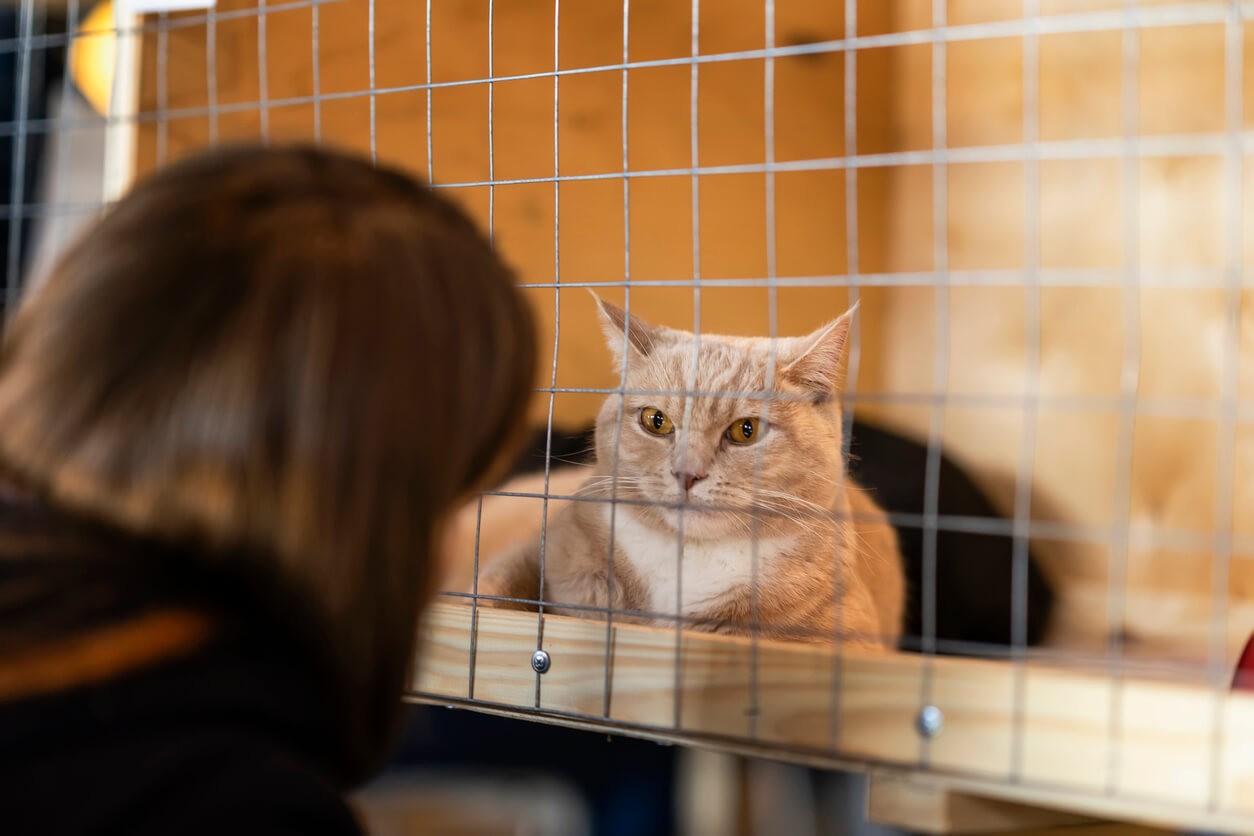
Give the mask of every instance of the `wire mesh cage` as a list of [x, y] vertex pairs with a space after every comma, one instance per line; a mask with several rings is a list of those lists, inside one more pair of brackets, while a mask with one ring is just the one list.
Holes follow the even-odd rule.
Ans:
[[[831, 766], [910, 769], [960, 791], [1103, 815], [1242, 831], [1254, 821], [1254, 704], [1232, 688], [1234, 665], [1254, 626], [1250, 394], [1246, 195], [1251, 190], [1246, 3], [1199, 0], [933, 0], [731, 0], [721, 3], [342, 0], [229, 0], [179, 13], [25, 1], [0, 49], [17, 76], [3, 137], [10, 147], [6, 302], [69, 234], [56, 219], [89, 217], [135, 177], [206, 145], [242, 139], [331, 143], [423, 176], [469, 209], [516, 271], [543, 329], [543, 365], [532, 413], [538, 442], [516, 477], [462, 509], [447, 534], [448, 574], [427, 622], [414, 699]], [[765, 608], [790, 548], [816, 570], [787, 582], [830, 586], [820, 637], [774, 630]], [[867, 574], [866, 533], [775, 548], [771, 535], [861, 523], [890, 524], [904, 591]], [[855, 582], [904, 608], [901, 624], [870, 649], [840, 617]], [[522, 547], [534, 555], [535, 593], [520, 594], [485, 580], [500, 557]], [[66, 191], [75, 142], [100, 150], [101, 189], [90, 197]], [[784, 380], [836, 334], [825, 395]], [[597, 567], [588, 600], [563, 599], [560, 574], [572, 548]], [[749, 595], [739, 617], [701, 618], [729, 589]], [[648, 386], [632, 385], [665, 342], [672, 368]], [[605, 535], [570, 540], [571, 517], [603, 519]], [[865, 442], [878, 432], [912, 445], [913, 458]], [[911, 501], [893, 506], [890, 486], [912, 477]], [[72, 86], [87, 93], [96, 110], [67, 108]], [[48, 91], [60, 85], [60, 110], [45, 111]], [[648, 594], [623, 597], [631, 573]], [[795, 423], [806, 408], [828, 423]], [[873, 491], [855, 485], [879, 467]], [[997, 624], [973, 626], [986, 608]], [[972, 489], [987, 505], [959, 502]]]

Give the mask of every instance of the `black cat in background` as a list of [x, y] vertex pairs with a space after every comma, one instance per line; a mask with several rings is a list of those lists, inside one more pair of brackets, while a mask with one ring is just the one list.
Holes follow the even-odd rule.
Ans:
[[[1013, 538], [1007, 534], [982, 534], [946, 529], [942, 522], [936, 533], [935, 615], [938, 652], [967, 655], [1011, 644], [1015, 641], [1014, 618], [1024, 620], [1022, 638], [1030, 646], [1042, 642], [1053, 606], [1054, 592], [1031, 551], [1026, 554], [1025, 613], [1015, 613], [1013, 589]], [[878, 504], [891, 514], [920, 515], [924, 513], [928, 446], [892, 432], [856, 420], [852, 430], [850, 473], [872, 493]], [[942, 453], [939, 466], [937, 515], [943, 518], [1003, 519], [966, 472]], [[924, 530], [920, 525], [895, 525], [905, 565], [908, 593], [902, 649], [918, 649], [923, 626]], [[946, 646], [944, 642], [969, 643], [977, 646]]]

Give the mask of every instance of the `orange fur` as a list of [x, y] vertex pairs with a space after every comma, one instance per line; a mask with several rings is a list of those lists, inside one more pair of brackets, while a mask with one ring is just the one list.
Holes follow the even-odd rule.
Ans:
[[[571, 503], [553, 511], [546, 535], [542, 592], [539, 542], [534, 533], [510, 551], [485, 558], [478, 588], [480, 594], [553, 602], [557, 612], [595, 616], [608, 607], [615, 617], [673, 625], [676, 618], [701, 629], [883, 646], [892, 644], [900, 633], [904, 584], [895, 533], [873, 501], [846, 477], [840, 455], [841, 413], [835, 397], [851, 313], [806, 337], [771, 340], [702, 335], [696, 345], [690, 333], [652, 326], [602, 301], [607, 342], [627, 371], [626, 394], [607, 398], [597, 422], [597, 463]], [[742, 417], [759, 417], [762, 430], [753, 444], [733, 445], [723, 432]], [[639, 415], [644, 408], [660, 409], [673, 419], [675, 433], [660, 437], [642, 428]], [[562, 468], [549, 477], [572, 481], [579, 472]], [[703, 474], [688, 493], [683, 477], [686, 473]], [[485, 527], [500, 530], [485, 512]]]

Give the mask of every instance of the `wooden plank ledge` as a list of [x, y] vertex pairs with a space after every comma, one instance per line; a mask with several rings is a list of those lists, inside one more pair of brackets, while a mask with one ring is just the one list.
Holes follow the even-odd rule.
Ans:
[[[1102, 818], [1225, 832], [1254, 832], [1254, 699], [1244, 694], [1218, 693], [1201, 685], [1111, 677], [1041, 665], [872, 652], [617, 624], [609, 631], [603, 621], [507, 611], [440, 602], [428, 610], [413, 699], [670, 742], [690, 743], [830, 768], [885, 767], [942, 777], [953, 791]], [[929, 740], [918, 732], [916, 722], [925, 697], [944, 714], [943, 728]], [[539, 645], [550, 655], [551, 667], [542, 677], [532, 670], [530, 658]]]

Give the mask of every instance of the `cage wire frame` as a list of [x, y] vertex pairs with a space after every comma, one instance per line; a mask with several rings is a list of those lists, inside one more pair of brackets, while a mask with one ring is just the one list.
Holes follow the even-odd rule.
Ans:
[[[324, 141], [323, 105], [357, 98], [368, 101], [369, 157], [377, 162], [378, 98], [400, 93], [425, 93], [426, 171], [436, 189], [487, 188], [489, 239], [495, 242], [498, 187], [552, 184], [553, 277], [519, 283], [530, 291], [552, 291], [553, 353], [548, 385], [535, 390], [547, 403], [543, 491], [490, 490], [478, 499], [472, 590], [445, 592], [427, 628], [427, 652], [410, 697], [496, 713], [847, 768], [894, 767], [939, 777], [958, 789], [1117, 816], [1247, 831], [1254, 821], [1254, 760], [1253, 702], [1229, 692], [1225, 639], [1228, 574], [1235, 555], [1254, 553], [1254, 537], [1233, 534], [1234, 468], [1216, 467], [1216, 518], [1210, 532], [1160, 527], [1149, 533], [1131, 526], [1133, 431], [1138, 415], [1219, 421], [1219, 462], [1232, 462], [1238, 429], [1254, 422], [1254, 405], [1239, 398], [1244, 156], [1254, 152], [1254, 132], [1244, 130], [1244, 23], [1254, 15], [1252, 2], [1186, 2], [1042, 15], [1040, 0], [1022, 0], [1020, 18], [977, 23], [950, 24], [947, 0], [933, 0], [929, 29], [860, 34], [857, 1], [832, 5], [843, 12], [844, 37], [803, 44], [777, 44], [774, 0], [762, 0], [765, 40], [761, 48], [702, 53], [700, 0], [692, 2], [689, 55], [631, 60], [631, 0], [622, 0], [622, 58], [587, 67], [562, 67], [561, 0], [553, 0], [553, 69], [499, 75], [494, 64], [496, 0], [487, 0], [487, 76], [436, 81], [432, 64], [432, 0], [425, 0], [425, 83], [380, 87], [376, 73], [376, 0], [256, 0], [256, 6], [122, 19], [112, 33], [82, 32], [83, 1], [67, 0], [65, 32], [41, 32], [44, 9], [34, 0], [19, 0], [17, 37], [0, 41], [0, 56], [15, 60], [14, 119], [0, 124], [0, 139], [12, 145], [5, 306], [11, 311], [24, 284], [24, 222], [63, 214], [90, 215], [117, 198], [134, 174], [137, 131], [155, 125], [157, 165], [167, 161], [171, 121], [204, 117], [212, 144], [220, 141], [222, 116], [256, 112], [262, 141], [271, 137], [271, 110], [311, 105], [313, 141]], [[769, 410], [771, 385], [763, 393], [628, 390], [625, 341], [616, 387], [559, 386], [562, 291], [621, 289], [630, 314], [633, 288], [691, 288], [694, 311], [691, 379], [695, 374], [704, 288], [765, 288], [772, 353], [779, 335], [778, 294], [793, 288], [843, 287], [854, 305], [865, 288], [928, 287], [935, 293], [932, 391], [859, 392], [862, 351], [858, 321], [854, 320], [842, 403], [846, 460], [854, 410], [864, 404], [930, 407], [923, 513], [887, 515], [893, 526], [923, 531], [923, 636], [915, 654], [868, 655], [843, 647], [787, 646], [754, 634], [744, 641], [693, 633], [680, 615], [591, 608], [586, 621], [547, 614], [543, 578], [550, 501], [592, 501], [551, 491], [555, 398], [562, 393], [616, 397], [631, 394], [758, 397]], [[1106, 607], [1111, 625], [1124, 620], [1129, 551], [1144, 547], [1212, 553], [1212, 642], [1206, 662], [1160, 670], [1199, 683], [1186, 687], [1156, 683], [1128, 664], [1118, 630], [1098, 664], [1069, 652], [1026, 648], [1028, 547], [1037, 538], [1112, 547]], [[31, 82], [50, 49], [71, 56], [79, 40], [109, 34], [119, 43], [107, 130], [109, 142], [99, 205], [42, 202], [29, 196], [25, 160], [30, 137], [55, 138], [63, 171], [72, 133], [88, 125], [71, 117], [32, 118]], [[1013, 643], [999, 663], [941, 657], [989, 648], [936, 638], [936, 539], [943, 531], [1005, 535], [1013, 539]], [[1223, 260], [1220, 268], [1141, 266], [1137, 208], [1143, 159], [1216, 158], [1223, 162]], [[1115, 512], [1110, 525], [1032, 519], [1037, 416], [1044, 405], [1063, 414], [1114, 414], [1117, 418]], [[1140, 40], [1146, 30], [1193, 25], [1223, 26], [1223, 131], [1147, 136], [1140, 131]], [[1225, 310], [1220, 398], [1142, 394], [1141, 291], [1148, 287], [1222, 290]], [[1122, 262], [1118, 268], [1050, 268], [1041, 259], [1041, 165], [1060, 160], [1110, 160], [1120, 164]], [[1118, 396], [1041, 394], [1042, 291], [1051, 288], [1120, 289], [1124, 340]], [[1040, 41], [1044, 36], [1117, 31], [1122, 39], [1119, 137], [1043, 140], [1040, 123]], [[1009, 519], [961, 517], [939, 513], [940, 467], [946, 406], [1017, 409], [1023, 414]], [[1022, 395], [948, 393], [953, 288], [1011, 287], [1024, 292], [1026, 380]], [[949, 170], [957, 164], [1023, 163], [1024, 256], [1022, 269], [953, 269], [949, 250]], [[1018, 38], [1023, 50], [1022, 143], [948, 147], [948, 46], [998, 38]], [[933, 270], [888, 273], [863, 270], [859, 239], [859, 173], [866, 168], [923, 167], [932, 174]], [[858, 148], [858, 57], [868, 49], [914, 45], [930, 49], [931, 149], [867, 153]], [[843, 154], [810, 159], [775, 159], [775, 60], [829, 52], [844, 56]], [[844, 274], [778, 276], [775, 178], [782, 173], [844, 171]], [[478, 588], [484, 495], [539, 501], [541, 591], [532, 614], [489, 609]], [[765, 275], [745, 279], [701, 275], [701, 177], [750, 173], [764, 177]], [[709, 164], [700, 159], [699, 80], [703, 65], [761, 59], [763, 75], [763, 159], [757, 163]], [[562, 183], [622, 182], [623, 279], [563, 280], [560, 237]], [[685, 167], [633, 169], [629, 153], [630, 71], [662, 66], [689, 68], [689, 164]], [[565, 175], [560, 166], [560, 80], [589, 73], [620, 74], [621, 165], [617, 170]], [[647, 280], [632, 275], [631, 181], [642, 178], [690, 180], [692, 275]], [[495, 87], [503, 82], [552, 80], [553, 175], [498, 177], [494, 137]], [[434, 151], [433, 93], [478, 86], [487, 92], [488, 179], [441, 180]], [[348, 3], [366, 6], [367, 89], [327, 92], [320, 60], [321, 7]], [[311, 16], [312, 92], [307, 96], [271, 97], [266, 73], [268, 17], [303, 9]], [[259, 91], [255, 101], [222, 102], [218, 90], [220, 25], [255, 19]], [[1057, 761], [1034, 721], [1054, 735], [1068, 708], [1042, 705], [1041, 691], [1074, 699], [1085, 706], [1083, 737], [1102, 767], [1078, 783], [1042, 763]], [[205, 107], [170, 107], [168, 77], [171, 30], [204, 28], [207, 90]], [[155, 33], [156, 110], [142, 112], [137, 98], [140, 44]], [[1162, 779], [1146, 776], [1141, 757], [1161, 764], [1182, 749], [1205, 777], [1179, 790], [1179, 772]], [[782, 690], [811, 689], [799, 698], [809, 734], [772, 726]], [[983, 769], [955, 751], [952, 738], [1005, 751], [1005, 764]], [[687, 679], [694, 669], [705, 686], [734, 694], [713, 708], [714, 725], [688, 723], [709, 697]], [[944, 736], [913, 728], [926, 708], [951, 705]], [[535, 649], [551, 652], [556, 666], [544, 674], [525, 665]], [[651, 615], [671, 626], [651, 628], [621, 623], [621, 616]], [[609, 514], [632, 504], [613, 483]], [[1163, 721], [1175, 735], [1165, 743], [1147, 740]], [[1164, 705], [1188, 715], [1165, 721], [1151, 710]], [[676, 542], [676, 587], [682, 601], [681, 542]], [[996, 718], [996, 735], [979, 726], [981, 710]], [[615, 697], [626, 682], [642, 708]], [[606, 571], [613, 578], [613, 522]], [[986, 686], [993, 695], [972, 695], [970, 682]], [[754, 579], [760, 570], [756, 545], [751, 556]], [[891, 707], [869, 706], [870, 694]]]

